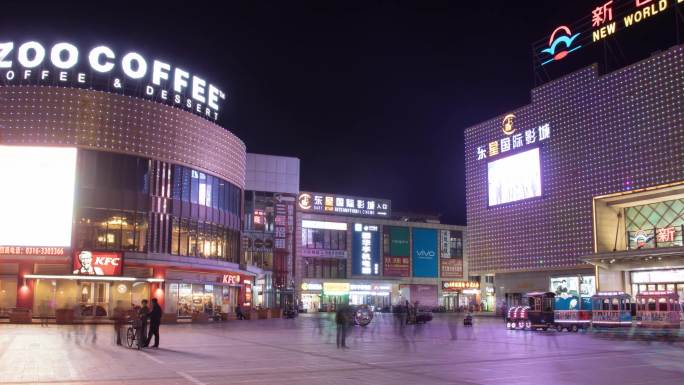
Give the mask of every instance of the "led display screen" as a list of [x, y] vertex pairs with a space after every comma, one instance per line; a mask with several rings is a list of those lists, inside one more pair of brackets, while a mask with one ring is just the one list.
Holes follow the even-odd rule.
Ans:
[[69, 247], [71, 243], [72, 222], [77, 149], [71, 148], [31, 147], [13, 146], [0, 146], [0, 212], [3, 220], [0, 221], [0, 245], [17, 246]]
[[527, 151], [488, 163], [488, 189], [489, 207], [539, 196], [541, 195], [541, 174], [540, 167], [539, 148]]

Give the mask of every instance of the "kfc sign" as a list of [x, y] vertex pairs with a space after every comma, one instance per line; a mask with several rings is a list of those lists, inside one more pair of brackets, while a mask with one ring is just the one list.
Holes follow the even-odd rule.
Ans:
[[85, 251], [86, 250], [75, 253], [73, 260], [73, 265], [74, 267], [73, 274], [78, 275], [116, 276], [121, 276], [122, 272], [123, 258], [121, 253], [113, 252]]
[[228, 275], [223, 275], [222, 283], [230, 285], [239, 285], [241, 280], [240, 275], [236, 274], [226, 274]]

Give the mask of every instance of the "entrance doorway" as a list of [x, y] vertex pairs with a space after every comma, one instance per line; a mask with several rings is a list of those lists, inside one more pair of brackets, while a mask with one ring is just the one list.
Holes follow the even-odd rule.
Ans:
[[107, 282], [81, 282], [79, 286], [79, 302], [81, 306], [81, 316], [107, 316], [107, 314], [110, 284]]

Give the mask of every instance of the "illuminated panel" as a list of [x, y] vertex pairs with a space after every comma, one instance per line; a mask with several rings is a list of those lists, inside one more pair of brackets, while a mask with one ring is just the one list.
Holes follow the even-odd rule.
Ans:
[[[466, 249], [470, 273], [537, 271], [576, 268], [584, 266], [580, 257], [594, 253], [592, 197], [677, 182], [684, 179], [684, 101], [684, 51], [682, 46], [677, 46], [620, 70], [599, 76], [596, 66], [588, 67], [534, 89], [530, 104], [469, 128], [465, 131], [466, 195], [468, 234]], [[502, 139], [501, 123], [504, 116], [511, 113], [516, 116], [515, 125], [519, 127], [535, 127], [548, 122], [554, 133], [539, 146], [543, 195], [539, 198], [520, 201], [515, 204], [488, 206], [488, 168], [485, 160], [477, 161], [478, 146]]]
[[347, 223], [332, 222], [324, 221], [306, 220], [302, 220], [302, 228], [334, 230], [347, 231], [348, 227]]
[[201, 117], [174, 107], [139, 98], [92, 90], [43, 86], [0, 86], [0, 119], [2, 123], [0, 143], [27, 146], [68, 146], [134, 155], [184, 165], [222, 178], [243, 189], [245, 184], [246, 150], [244, 143], [229, 131]]
[[14, 246], [70, 247], [71, 239], [75, 181], [75, 171], [77, 152], [76, 148], [61, 148], [6, 146], [0, 146], [0, 180], [2, 184], [0, 191], [0, 211], [2, 218], [0, 222], [0, 245]]
[[488, 195], [489, 205], [493, 206], [521, 200], [539, 196], [541, 195], [541, 178], [540, 171], [539, 148], [534, 149], [494, 161], [488, 163]]

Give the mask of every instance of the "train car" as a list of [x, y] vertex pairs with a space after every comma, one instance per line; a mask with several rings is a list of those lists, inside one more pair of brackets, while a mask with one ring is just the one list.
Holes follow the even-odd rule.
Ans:
[[632, 326], [631, 301], [631, 296], [623, 292], [600, 292], [591, 297], [592, 311], [592, 326], [597, 327], [611, 327]]
[[679, 302], [679, 296], [675, 291], [648, 291], [637, 294], [636, 299], [636, 304], [637, 308], [636, 315], [636, 324], [641, 327], [658, 328], [680, 328], [681, 306]]
[[530, 330], [539, 329], [546, 330], [551, 327], [554, 327], [554, 302], [555, 294], [551, 292], [532, 292], [525, 295], [522, 300], [523, 306], [519, 306], [510, 308], [507, 315], [507, 320], [506, 324], [508, 329], [519, 329]]
[[591, 304], [591, 298], [578, 296], [573, 294], [560, 294], [555, 297], [555, 303], [554, 318], [556, 330], [560, 332], [564, 330], [575, 332], [581, 329], [588, 328], [591, 324], [592, 317]]

